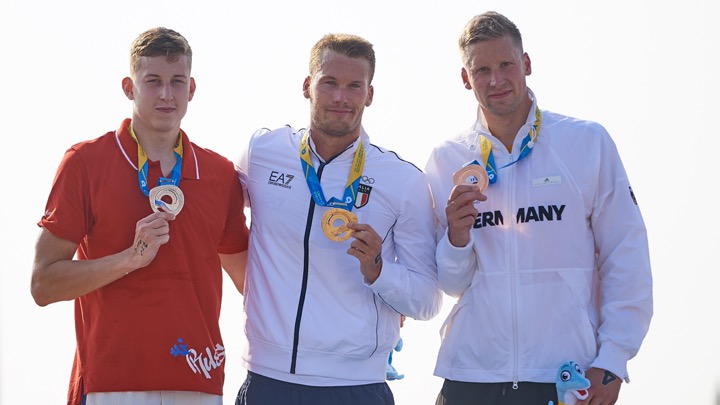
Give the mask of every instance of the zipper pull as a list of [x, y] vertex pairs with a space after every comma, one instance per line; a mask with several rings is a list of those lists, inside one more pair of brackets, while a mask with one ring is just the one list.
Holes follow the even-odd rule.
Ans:
[[513, 390], [517, 390], [519, 387], [518, 388], [518, 383], [517, 381], [513, 381], [513, 387], [512, 385]]

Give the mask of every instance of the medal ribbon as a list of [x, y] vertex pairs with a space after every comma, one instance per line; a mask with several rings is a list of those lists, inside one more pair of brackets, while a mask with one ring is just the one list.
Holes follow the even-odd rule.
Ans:
[[518, 158], [511, 162], [497, 169], [496, 166], [493, 155], [491, 142], [484, 136], [480, 134], [480, 149], [483, 162], [486, 172], [488, 173], [489, 183], [494, 184], [497, 180], [497, 172], [498, 170], [515, 164], [530, 153], [538, 136], [541, 124], [541, 110], [536, 106], [535, 113], [535, 121], [530, 130], [523, 140], [521, 146]]
[[[148, 160], [147, 155], [142, 148], [131, 125], [130, 127], [130, 132], [132, 139], [136, 142], [138, 149], [138, 181], [142, 192], [147, 196], [149, 196], [148, 182]], [[158, 180], [158, 185], [171, 185], [178, 186], [181, 178], [182, 158], [183, 154], [182, 139], [182, 130], [179, 135], [177, 143], [173, 150], [176, 158], [176, 162], [171, 172], [171, 178], [161, 177]]]
[[343, 200], [333, 197], [328, 200], [325, 197], [318, 177], [313, 165], [310, 154], [309, 141], [309, 130], [303, 137], [300, 147], [300, 158], [305, 178], [313, 199], [319, 206], [337, 207], [351, 211], [356, 198], [360, 180], [363, 172], [365, 156], [364, 146], [360, 138], [358, 147], [355, 153], [343, 196]]

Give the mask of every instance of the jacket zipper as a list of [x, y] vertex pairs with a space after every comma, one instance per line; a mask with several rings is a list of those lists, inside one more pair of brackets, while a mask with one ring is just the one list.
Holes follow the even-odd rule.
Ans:
[[[315, 203], [311, 195], [307, 218], [306, 227], [303, 243], [304, 254], [303, 259], [303, 276], [294, 329], [292, 356], [291, 360], [290, 373], [295, 375], [296, 369], [300, 329], [303, 311], [307, 288], [309, 273], [309, 249], [310, 233], [312, 226], [314, 213]], [[318, 179], [320, 181], [325, 165], [321, 160], [317, 172]]]
[[[509, 244], [510, 250], [509, 258], [510, 262], [511, 302], [512, 308], [513, 351], [513, 377], [512, 386], [513, 390], [517, 390], [519, 379], [518, 375], [519, 363], [518, 335], [517, 318], [517, 294], [516, 283], [517, 261], [517, 241], [515, 237], [510, 236]], [[507, 179], [507, 187], [510, 198], [508, 198], [509, 209], [513, 209], [515, 198], [515, 189], [514, 185], [516, 181], [513, 170], [507, 172], [508, 177], [512, 176], [512, 179]], [[508, 163], [512, 162], [513, 156], [511, 152], [508, 156]], [[515, 226], [514, 220], [508, 226]], [[508, 235], [512, 235], [512, 232], [508, 232]]]

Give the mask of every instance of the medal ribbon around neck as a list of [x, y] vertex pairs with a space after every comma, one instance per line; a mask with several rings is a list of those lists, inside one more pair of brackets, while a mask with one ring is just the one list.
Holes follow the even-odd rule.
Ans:
[[313, 199], [319, 206], [335, 207], [351, 211], [355, 202], [360, 180], [363, 172], [365, 155], [364, 147], [361, 139], [358, 140], [359, 144], [354, 156], [351, 168], [344, 192], [342, 200], [333, 197], [328, 200], [325, 197], [318, 177], [313, 165], [310, 154], [309, 141], [309, 130], [303, 137], [300, 148], [300, 158], [305, 178]]
[[[130, 133], [138, 148], [138, 180], [141, 191], [147, 196], [149, 196], [148, 181], [148, 159], [147, 155], [140, 144], [131, 125], [130, 127]], [[161, 177], [158, 180], [158, 186], [171, 185], [178, 186], [181, 178], [182, 160], [183, 153], [182, 140], [182, 131], [181, 131], [176, 145], [173, 150], [176, 158], [176, 162], [171, 172], [171, 178]]]
[[494, 184], [497, 180], [497, 172], [498, 170], [515, 164], [530, 153], [537, 139], [540, 130], [541, 122], [541, 110], [536, 106], [535, 113], [535, 121], [530, 130], [523, 140], [518, 158], [511, 162], [499, 168], [496, 168], [492, 150], [492, 145], [488, 138], [480, 134], [480, 146], [481, 154], [485, 169], [487, 171], [490, 184]]

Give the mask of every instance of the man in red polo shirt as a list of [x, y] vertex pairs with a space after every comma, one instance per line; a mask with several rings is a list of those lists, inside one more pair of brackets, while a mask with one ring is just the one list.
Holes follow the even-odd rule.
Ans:
[[232, 162], [191, 142], [179, 126], [196, 87], [191, 74], [192, 51], [186, 39], [173, 30], [158, 27], [140, 34], [131, 47], [131, 74], [122, 81], [123, 92], [133, 103], [132, 118], [122, 122], [119, 128], [98, 138], [76, 144], [67, 151], [57, 172], [40, 225], [42, 229], [37, 240], [31, 290], [39, 306], [74, 299], [77, 346], [67, 404], [222, 404], [225, 352], [219, 328], [223, 267], [242, 292], [248, 236], [243, 211], [242, 191]]

